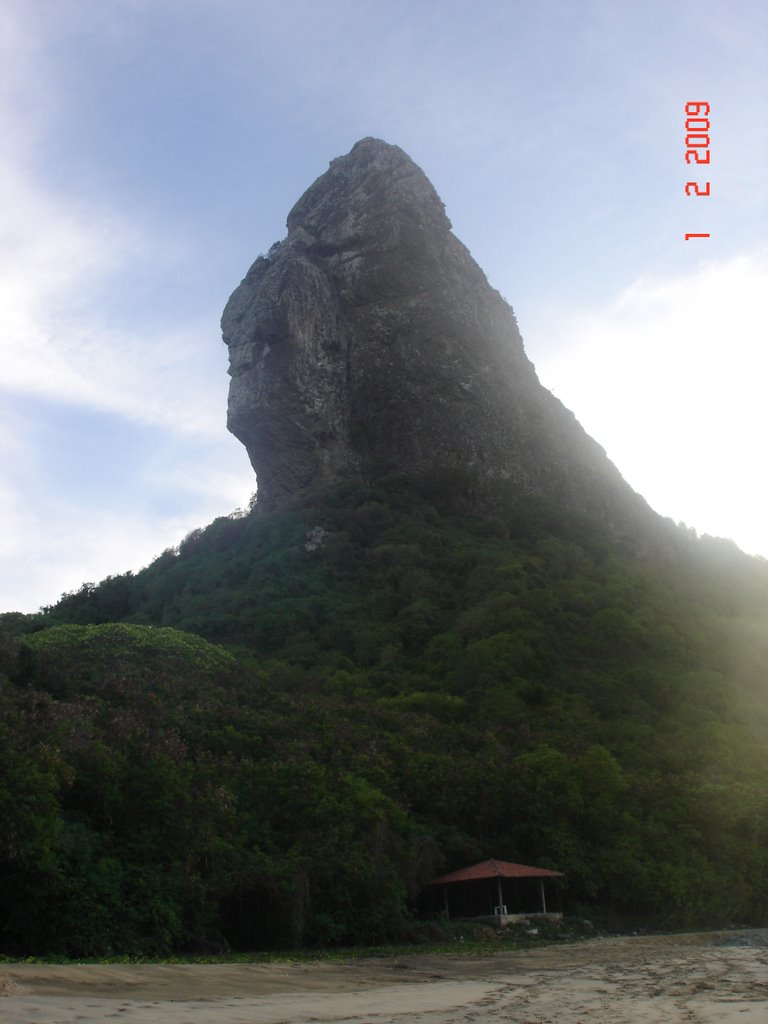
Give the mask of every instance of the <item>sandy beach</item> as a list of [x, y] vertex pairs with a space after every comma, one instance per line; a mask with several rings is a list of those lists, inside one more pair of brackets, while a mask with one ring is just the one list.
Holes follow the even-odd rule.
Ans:
[[730, 937], [727, 933], [600, 939], [515, 953], [465, 957], [422, 955], [339, 963], [99, 966], [10, 964], [0, 966], [0, 1019], [6, 1024], [73, 1024], [77, 1022], [123, 1021], [133, 1024], [303, 1024], [307, 1022], [343, 1022], [347, 1024], [575, 1024], [768, 1024], [768, 931]]

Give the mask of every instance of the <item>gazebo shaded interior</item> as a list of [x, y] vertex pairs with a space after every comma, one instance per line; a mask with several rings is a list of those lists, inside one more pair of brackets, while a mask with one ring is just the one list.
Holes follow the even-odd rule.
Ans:
[[435, 913], [447, 913], [449, 917], [474, 917], [504, 914], [529, 914], [547, 912], [548, 908], [544, 890], [545, 880], [563, 877], [559, 872], [501, 861], [491, 860], [440, 877], [431, 882], [428, 890], [430, 909]]

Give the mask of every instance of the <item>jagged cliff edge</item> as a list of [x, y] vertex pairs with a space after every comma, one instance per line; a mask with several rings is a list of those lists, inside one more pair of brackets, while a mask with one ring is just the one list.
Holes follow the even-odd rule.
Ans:
[[296, 203], [287, 218], [288, 236], [256, 260], [224, 309], [221, 329], [230, 354], [229, 429], [244, 443], [257, 476], [260, 507], [270, 509], [346, 478], [371, 479], [394, 472], [417, 478], [445, 474], [466, 491], [468, 501], [482, 503], [499, 483], [507, 495], [543, 495], [598, 517], [623, 537], [636, 538], [658, 532], [661, 522], [569, 412], [539, 381], [527, 356], [512, 309], [490, 285], [464, 245], [453, 234], [441, 200], [422, 170], [398, 147], [367, 137], [334, 161]]

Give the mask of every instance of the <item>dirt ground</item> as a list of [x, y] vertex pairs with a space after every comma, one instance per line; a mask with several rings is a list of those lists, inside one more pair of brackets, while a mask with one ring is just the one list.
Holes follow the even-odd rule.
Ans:
[[482, 957], [420, 955], [340, 963], [98, 966], [14, 964], [0, 965], [0, 1020], [5, 1024], [66, 1024], [117, 1021], [134, 1024], [325, 1024], [528, 1024], [768, 1024], [768, 931], [762, 932], [611, 938]]

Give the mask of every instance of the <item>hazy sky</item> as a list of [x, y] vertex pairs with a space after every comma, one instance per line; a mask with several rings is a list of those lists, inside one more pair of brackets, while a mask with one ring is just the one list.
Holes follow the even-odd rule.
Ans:
[[[768, 320], [768, 4], [763, 0], [211, 0], [4, 0], [0, 6], [0, 324], [1, 365], [0, 610], [34, 610], [84, 582], [140, 567], [191, 530], [246, 503], [256, 484], [244, 448], [226, 432], [227, 360], [218, 325], [222, 307], [255, 258], [284, 235], [287, 211], [332, 159], [369, 134], [399, 145], [423, 168], [444, 200], [455, 231], [514, 309], [541, 381], [570, 407], [631, 483], [660, 513], [768, 557], [765, 451]], [[710, 102], [710, 166], [685, 164], [685, 103]], [[710, 196], [685, 196], [686, 181], [710, 182]], [[711, 238], [684, 240], [685, 232], [710, 232]]]

